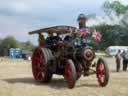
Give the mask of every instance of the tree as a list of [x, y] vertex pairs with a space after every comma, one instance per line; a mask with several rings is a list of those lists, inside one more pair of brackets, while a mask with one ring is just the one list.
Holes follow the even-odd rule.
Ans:
[[115, 1], [111, 2], [107, 0], [107, 1], [104, 2], [103, 7], [104, 12], [110, 17], [111, 21], [115, 21], [116, 22], [121, 26], [127, 28], [127, 30], [128, 30], [127, 26], [128, 28], [128, 5], [124, 5], [120, 2], [119, 1]]
[[19, 44], [19, 48], [23, 49], [21, 50], [26, 50], [33, 51], [34, 47], [34, 45], [29, 41], [25, 42], [20, 42]]
[[115, 45], [124, 45], [128, 46], [128, 41], [126, 37], [128, 36], [128, 34], [126, 34], [125, 28], [124, 30], [121, 26], [117, 25], [115, 25], [111, 26], [113, 25], [102, 24], [101, 25], [93, 26], [94, 28], [100, 32], [101, 32], [102, 36], [101, 42], [100, 40], [98, 47], [97, 45], [97, 49], [103, 50], [107, 48], [108, 46]]
[[10, 47], [11, 48], [20, 48], [22, 50], [26, 50], [33, 51], [34, 47], [32, 43], [30, 41], [24, 42], [20, 42], [16, 40], [13, 36], [8, 36], [2, 40], [0, 38], [0, 56], [7, 56], [9, 52]]
[[[119, 21], [118, 22], [117, 24], [119, 25], [112, 25], [102, 24], [95, 26], [94, 27], [99, 31], [102, 33], [103, 37], [100, 43], [99, 44], [98, 50], [99, 49], [105, 49], [109, 46], [114, 45], [124, 45], [128, 46], [128, 41], [127, 37], [128, 35], [127, 31], [128, 31], [127, 25], [128, 23], [127, 21], [128, 19], [126, 18], [128, 15], [126, 15], [126, 14], [128, 10], [128, 6], [124, 5], [120, 2], [119, 1], [115, 1], [111, 2], [107, 0], [107, 1], [104, 2], [103, 7], [104, 12], [109, 16], [111, 20], [115, 19], [115, 16], [113, 19], [113, 14], [117, 16]], [[122, 19], [120, 19], [118, 18], [121, 16], [126, 17]], [[123, 27], [124, 25], [127, 27]], [[123, 23], [123, 26], [122, 25]]]
[[4, 55], [8, 55], [8, 52], [10, 48], [17, 48], [18, 46], [18, 42], [15, 38], [11, 36], [8, 36], [2, 40], [1, 43], [1, 53]]
[[2, 44], [2, 40], [0, 38], [0, 56], [3, 56], [2, 48], [3, 50]]
[[115, 1], [111, 2], [107, 0], [107, 1], [104, 2], [103, 7], [104, 12], [108, 15], [111, 15], [113, 13], [118, 16], [122, 14], [125, 14], [128, 10], [128, 6], [123, 5], [121, 2], [117, 1]]

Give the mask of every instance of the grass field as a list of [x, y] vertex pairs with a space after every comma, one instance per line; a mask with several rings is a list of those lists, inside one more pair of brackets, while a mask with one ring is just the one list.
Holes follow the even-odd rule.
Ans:
[[81, 77], [79, 81], [78, 80], [74, 89], [68, 89], [66, 86], [66, 84], [62, 76], [54, 75], [52, 82], [48, 84], [42, 84], [34, 81], [31, 70], [31, 62], [20, 59], [15, 60], [11, 60], [7, 58], [0, 58], [0, 96], [128, 96], [128, 71], [124, 72], [123, 71], [119, 72], [120, 73], [115, 72], [115, 63], [114, 58], [110, 58], [106, 57], [105, 58], [108, 63], [110, 71], [110, 79], [109, 83], [106, 87], [102, 87], [98, 86], [98, 85], [95, 74], [88, 77]]

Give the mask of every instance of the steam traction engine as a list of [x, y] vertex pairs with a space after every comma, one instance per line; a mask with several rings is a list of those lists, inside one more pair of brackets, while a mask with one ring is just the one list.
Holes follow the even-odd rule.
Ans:
[[[98, 60], [96, 64], [92, 64], [93, 61], [95, 57], [95, 53], [92, 48], [88, 47], [87, 46], [87, 41], [80, 37], [76, 37], [76, 36], [78, 33], [76, 32], [76, 28], [71, 26], [53, 26], [55, 27], [51, 27], [38, 30], [30, 32], [29, 34], [38, 34], [39, 38], [38, 37], [39, 46], [34, 50], [32, 58], [32, 70], [34, 78], [36, 81], [47, 82], [47, 83], [51, 81], [53, 73], [54, 74], [56, 74], [63, 75], [66, 80], [69, 89], [74, 87], [76, 82], [80, 77], [83, 73], [84, 76], [87, 76], [93, 73], [97, 74], [96, 75], [100, 86], [106, 86], [108, 82], [109, 78], [109, 71], [106, 63], [104, 59], [100, 58]], [[81, 27], [85, 27], [86, 26], [80, 24], [84, 23], [82, 20], [80, 20], [79, 24]], [[77, 19], [85, 19], [86, 18], [80, 17]], [[95, 68], [95, 70], [92, 69], [92, 66], [96, 67]]]

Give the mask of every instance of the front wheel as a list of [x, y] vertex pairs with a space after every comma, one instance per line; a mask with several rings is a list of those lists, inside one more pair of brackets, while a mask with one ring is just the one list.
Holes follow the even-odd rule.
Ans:
[[103, 87], [107, 85], [109, 80], [109, 70], [107, 64], [104, 59], [100, 58], [97, 63], [96, 69], [96, 73], [99, 85]]
[[64, 67], [65, 73], [65, 77], [68, 87], [68, 88], [72, 89], [70, 88], [74, 88], [76, 81], [76, 71], [75, 66], [72, 60], [70, 59], [66, 61], [65, 68]]

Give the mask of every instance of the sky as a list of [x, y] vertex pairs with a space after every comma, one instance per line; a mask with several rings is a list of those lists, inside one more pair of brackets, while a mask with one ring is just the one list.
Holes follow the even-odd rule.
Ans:
[[[15, 37], [17, 40], [22, 41], [28, 41], [28, 40], [36, 44], [37, 40], [37, 36], [35, 35], [28, 35], [28, 31], [29, 32], [33, 30], [51, 26], [60, 25], [66, 25], [77, 26], [77, 20], [76, 22], [77, 17], [80, 13], [89, 14], [96, 14], [97, 17], [105, 16], [103, 11], [102, 6], [105, 0], [0, 0], [0, 38], [3, 38], [10, 35]], [[126, 0], [122, 0], [120, 1], [125, 4], [127, 3], [128, 5], [128, 1]], [[89, 23], [88, 21], [88, 24], [93, 23], [91, 19]]]

